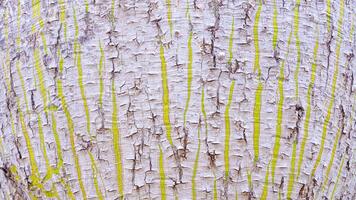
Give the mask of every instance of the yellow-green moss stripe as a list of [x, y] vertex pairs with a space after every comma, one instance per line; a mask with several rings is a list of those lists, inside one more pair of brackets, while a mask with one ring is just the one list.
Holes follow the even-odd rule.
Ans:
[[297, 141], [295, 140], [292, 145], [292, 153], [290, 165], [290, 170], [288, 183], [287, 188], [287, 199], [291, 199], [291, 197], [293, 189], [295, 178], [295, 165], [296, 157], [297, 145]]
[[24, 136], [27, 150], [28, 150], [30, 164], [31, 174], [30, 176], [31, 184], [36, 187], [41, 188], [41, 183], [39, 177], [39, 171], [37, 163], [35, 158], [35, 154], [32, 146], [30, 137], [28, 133], [26, 124], [24, 118], [23, 114], [20, 107], [19, 99], [17, 99], [17, 106], [19, 115], [20, 125], [21, 123], [22, 132]]
[[[44, 188], [43, 183], [51, 178], [52, 178], [54, 171], [51, 165], [47, 154], [44, 137], [42, 120], [41, 119], [40, 114], [37, 113], [38, 130], [40, 142], [40, 148], [44, 158], [47, 172], [46, 172], [45, 176], [41, 182], [40, 177], [39, 171], [35, 172], [37, 173], [35, 178], [37, 182], [34, 183], [34, 186], [40, 189], [48, 197], [56, 197], [58, 200], [58, 193], [55, 185], [52, 185], [52, 187], [50, 191], [43, 190], [45, 189]], [[21, 67], [17, 66], [17, 72], [20, 78], [23, 82], [23, 79], [20, 68]], [[24, 82], [22, 84], [22, 88], [24, 95], [26, 92], [26, 90]], [[29, 114], [30, 112], [28, 107], [26, 104], [26, 113]], [[22, 120], [24, 120], [23, 114], [21, 110]], [[18, 100], [17, 104], [20, 104], [19, 100]], [[27, 102], [27, 100], [25, 97], [25, 102]], [[31, 141], [29, 141], [29, 144], [31, 144]], [[37, 85], [36, 83], [36, 87], [38, 87]], [[22, 127], [25, 128], [27, 127]]]
[[111, 3], [111, 14], [112, 22], [116, 21], [115, 20], [115, 0], [112, 0]]
[[[59, 161], [58, 162], [56, 170], [55, 168], [55, 173], [58, 174], [59, 174], [59, 170], [62, 168], [63, 164], [63, 156], [60, 139], [59, 140], [59, 135], [57, 129], [57, 122], [53, 111], [51, 112], [52, 126], [52, 130], [56, 143], [57, 153]], [[62, 56], [61, 55], [60, 50], [58, 50], [59, 63], [58, 69], [59, 67], [59, 73], [62, 73], [63, 69], [64, 60]], [[63, 88], [59, 88], [59, 86], [62, 86], [62, 84], [61, 80], [58, 80], [59, 79], [58, 77], [56, 87], [57, 91], [58, 91]], [[59, 82], [60, 84], [57, 83]]]
[[167, 139], [171, 146], [173, 146], [173, 142], [171, 136], [171, 125], [169, 115], [169, 97], [168, 80], [167, 67], [165, 58], [164, 53], [164, 49], [162, 43], [160, 46], [160, 50], [161, 68], [161, 73], [163, 92], [162, 100], [163, 102], [163, 118], [164, 124], [166, 128], [166, 133]]
[[30, 163], [31, 175], [30, 174], [31, 185], [39, 189], [44, 193], [46, 197], [57, 197], [58, 195], [55, 188], [52, 187], [50, 191], [48, 191], [44, 190], [44, 186], [41, 182], [40, 177], [38, 166], [35, 158], [35, 154], [32, 146], [30, 137], [28, 133], [22, 110], [21, 111], [19, 99], [17, 99], [17, 105], [20, 123], [21, 124], [22, 132], [24, 136], [27, 150], [28, 150]]
[[334, 185], [334, 189], [333, 187], [332, 193], [330, 199], [334, 199], [334, 195], [338, 185], [339, 185], [339, 180], [343, 167], [345, 159], [345, 153], [342, 158], [342, 160], [338, 170], [338, 172], [335, 184]]
[[190, 31], [188, 39], [188, 60], [187, 77], [187, 97], [184, 112], [184, 127], [186, 127], [186, 118], [187, 112], [189, 108], [189, 104], [191, 96], [191, 88], [193, 75], [193, 71], [192, 67], [193, 63], [193, 59], [192, 42], [192, 31]]
[[52, 133], [53, 133], [56, 144], [57, 155], [58, 161], [57, 166], [54, 170], [55, 175], [56, 174], [59, 174], [60, 170], [63, 166], [63, 155], [61, 146], [61, 142], [59, 138], [59, 135], [57, 129], [57, 124], [56, 119], [54, 113], [55, 112], [51, 112], [52, 129]]
[[319, 35], [317, 35], [314, 47], [313, 58], [312, 68], [310, 82], [308, 87], [307, 96], [307, 104], [306, 115], [304, 125], [304, 132], [301, 144], [298, 162], [297, 171], [296, 176], [297, 174], [297, 180], [299, 177], [304, 157], [305, 146], [308, 138], [309, 132], [309, 124], [311, 113], [311, 99], [312, 91], [314, 87], [315, 77], [316, 77], [317, 61], [317, 57], [319, 45]]
[[200, 136], [200, 125], [199, 123], [198, 132], [198, 146], [195, 159], [193, 168], [192, 183], [192, 199], [195, 200], [197, 199], [196, 194], [196, 178], [197, 172], [199, 161], [200, 149], [201, 145]]
[[[18, 75], [20, 79], [21, 87], [26, 108], [26, 114], [29, 114], [29, 107], [26, 90], [25, 87], [25, 82], [23, 76], [21, 72], [20, 65], [20, 59], [19, 59], [17, 60], [16, 61], [16, 68]], [[22, 1], [18, 0], [17, 11], [17, 32], [18, 30], [16, 41], [16, 48], [17, 48], [16, 52], [19, 53], [21, 49], [21, 2]]]
[[333, 146], [330, 159], [328, 165], [327, 164], [327, 169], [324, 176], [324, 180], [322, 186], [322, 192], [323, 192], [328, 181], [330, 172], [333, 165], [334, 160], [337, 147], [341, 134], [341, 128], [339, 128], [337, 132], [336, 137], [335, 137]]
[[233, 57], [233, 53], [232, 51], [233, 45], [234, 29], [234, 18], [233, 16], [232, 21], [231, 30], [229, 40], [229, 45], [228, 50], [229, 54], [228, 63], [230, 65], [232, 61]]
[[342, 28], [344, 12], [344, 0], [340, 0], [340, 16], [338, 22], [338, 39], [336, 52], [336, 56], [335, 69], [333, 77], [332, 88], [331, 98], [329, 104], [326, 117], [323, 126], [323, 130], [321, 138], [320, 148], [315, 162], [313, 168], [311, 175], [311, 177], [314, 177], [316, 170], [320, 163], [322, 157], [325, 144], [325, 142], [327, 130], [331, 116], [331, 110], [333, 107], [335, 99], [335, 96], [336, 84], [339, 73], [339, 62], [340, 52], [342, 40]]
[[260, 126], [260, 115], [262, 102], [261, 99], [261, 95], [263, 90], [263, 86], [261, 80], [260, 56], [258, 30], [260, 15], [262, 8], [262, 1], [259, 1], [259, 4], [258, 9], [256, 13], [255, 18], [253, 29], [253, 33], [255, 50], [254, 69], [254, 73], [257, 69], [258, 71], [258, 78], [259, 82], [256, 90], [255, 97], [255, 102], [253, 112], [253, 138], [254, 158], [254, 163], [258, 162], [259, 156], [259, 148]]
[[40, 114], [37, 113], [37, 115], [38, 131], [40, 142], [40, 148], [42, 152], [44, 158], [47, 171], [45, 177], [44, 176], [44, 181], [51, 179], [53, 175], [53, 170], [50, 164], [49, 158], [48, 157], [46, 148], [45, 143], [42, 120]]
[[97, 197], [99, 200], [103, 200], [104, 198], [99, 186], [99, 184], [97, 178], [99, 171], [98, 173], [98, 168], [96, 167], [95, 160], [93, 155], [89, 150], [88, 152], [91, 162], [91, 166], [93, 175], [93, 179], [94, 185], [96, 191]]
[[78, 77], [78, 82], [80, 90], [81, 97], [83, 102], [85, 112], [86, 120], [87, 133], [91, 136], [90, 127], [90, 116], [89, 109], [86, 96], [85, 93], [85, 88], [83, 82], [83, 71], [81, 61], [81, 47], [78, 41], [79, 35], [79, 29], [76, 14], [74, 7], [73, 9], [73, 14], [75, 30], [74, 47], [74, 59], [75, 63], [74, 63], [77, 69]]
[[[98, 177], [99, 171], [96, 165], [96, 161], [95, 161], [94, 157], [90, 151], [88, 151], [89, 157], [90, 157], [92, 172], [94, 185], [97, 196], [97, 198], [101, 200], [104, 198], [102, 193], [100, 189], [97, 177]], [[99, 103], [101, 110], [102, 108], [102, 104], [103, 86], [103, 81], [102, 72], [103, 68], [104, 54], [101, 44], [100, 40], [99, 42], [99, 46], [101, 54], [100, 60], [99, 63], [99, 70], [100, 86]], [[90, 138], [90, 142], [91, 142], [93, 138]]]
[[83, 199], [87, 199], [85, 188], [83, 183], [81, 170], [78, 156], [76, 150], [75, 145], [75, 141], [74, 124], [70, 113], [68, 109], [68, 105], [67, 105], [63, 91], [62, 81], [59, 79], [57, 79], [57, 88], [58, 96], [60, 99], [65, 116], [67, 120], [67, 124], [69, 131], [70, 142], [72, 154], [73, 154], [75, 168], [77, 175], [78, 180]]
[[327, 30], [329, 34], [331, 27], [331, 0], [326, 0], [326, 7], [327, 23]]
[[9, 167], [11, 173], [13, 174], [16, 181], [19, 181], [21, 177], [20, 177], [18, 173], [17, 166], [13, 164]]
[[[203, 116], [205, 131], [205, 137], [207, 141], [208, 135], [208, 128], [207, 115], [205, 109], [205, 96], [204, 85], [202, 86], [201, 97], [201, 109]], [[214, 173], [213, 193], [213, 196], [214, 200], [217, 200], [217, 194], [216, 177]]]
[[215, 175], [214, 174], [214, 179], [213, 192], [213, 196], [214, 200], [215, 200], [219, 199], [216, 197], [218, 197], [217, 186], [217, 180]]
[[276, 0], [273, 0], [273, 8], [274, 6], [273, 13], [273, 37], [272, 44], [274, 51], [276, 48], [278, 36], [278, 25], [277, 18], [278, 14]]
[[23, 94], [23, 98], [25, 103], [26, 108], [26, 112], [27, 114], [29, 113], [29, 109], [27, 97], [25, 86], [25, 82], [23, 76], [21, 72], [20, 66], [20, 62], [18, 59], [16, 62], [16, 68], [18, 75], [20, 79], [21, 86]]
[[264, 185], [261, 197], [260, 199], [262, 200], [266, 200], [268, 195], [269, 175], [270, 163], [268, 163], [266, 174], [265, 179]]
[[297, 0], [296, 5], [294, 12], [294, 34], [296, 42], [297, 54], [297, 62], [295, 71], [294, 75], [295, 87], [295, 94], [297, 100], [299, 96], [299, 74], [301, 59], [300, 38], [299, 40], [299, 12], [300, 0]]
[[64, 31], [63, 29], [65, 41], [67, 41], [67, 31], [66, 14], [66, 1], [64, 0], [58, 0], [59, 10], [59, 16], [60, 22], [64, 27]]
[[38, 200], [38, 198], [34, 195], [32, 191], [30, 191], [29, 194], [31, 200]]
[[[32, 12], [32, 16], [33, 20], [36, 20], [38, 24], [39, 24], [41, 29], [45, 28], [44, 27], [44, 22], [41, 16], [41, 1], [39, 0], [32, 0], [31, 8]], [[41, 31], [40, 34], [42, 40], [43, 48], [45, 54], [48, 54], [48, 50], [47, 45], [46, 38], [44, 34], [45, 33]], [[36, 23], [33, 23], [32, 28], [32, 32], [35, 33], [38, 29], [38, 27], [36, 27]]]
[[159, 169], [160, 183], [161, 199], [162, 200], [166, 200], [166, 182], [165, 182], [166, 180], [164, 168], [164, 161], [163, 152], [161, 146], [159, 146]]
[[190, 9], [189, 4], [189, 0], [187, 0], [186, 3], [186, 8], [185, 17], [191, 18], [190, 17], [190, 12], [189, 14]]
[[254, 68], [254, 73], [257, 69], [258, 71], [258, 75], [259, 79], [261, 75], [260, 59], [259, 41], [259, 29], [258, 31], [260, 15], [262, 8], [262, 4], [261, 0], [260, 1], [258, 8], [258, 9], [255, 15], [255, 19], [253, 29], [253, 33], [254, 43], [255, 51]]
[[85, 12], [88, 13], [89, 11], [89, 5], [88, 0], [84, 0], [85, 8]]
[[73, 200], [75, 200], [75, 197], [71, 189], [70, 185], [66, 182], [65, 182], [63, 178], [62, 177], [59, 181], [63, 186], [64, 184], [65, 191], [70, 199]]
[[[41, 1], [39, 0], [32, 0], [32, 2], [31, 7], [33, 20], [38, 20], [41, 16]], [[32, 25], [35, 26], [35, 25], [36, 24]]]
[[229, 92], [228, 101], [225, 110], [225, 118], [224, 116], [225, 122], [225, 139], [224, 152], [225, 170], [225, 179], [228, 180], [229, 176], [229, 158], [230, 140], [231, 131], [230, 128], [230, 118], [229, 113], [231, 105], [233, 94], [235, 84], [235, 80], [234, 79], [231, 83]]
[[112, 128], [113, 140], [114, 152], [116, 161], [115, 166], [116, 164], [117, 175], [118, 191], [120, 196], [120, 200], [124, 198], [124, 185], [123, 180], [124, 176], [123, 171], [122, 165], [123, 166], [122, 162], [121, 153], [120, 140], [120, 136], [118, 122], [118, 112], [116, 99], [116, 95], [115, 82], [113, 77], [112, 80], [112, 107], [113, 105], [112, 112]]
[[256, 163], [258, 161], [259, 157], [259, 149], [260, 131], [260, 115], [262, 103], [262, 97], [261, 97], [263, 89], [263, 85], [261, 81], [260, 80], [256, 89], [255, 98], [255, 102], [253, 112], [253, 121], [254, 119], [253, 126], [254, 127], [253, 134], [253, 139], [254, 157], [254, 163]]
[[[10, 173], [13, 175], [14, 181], [18, 182], [18, 184], [22, 184], [22, 180], [20, 180], [21, 178], [19, 174], [18, 175], [18, 170], [16, 165], [12, 164], [11, 164], [9, 168], [10, 169]], [[43, 189], [43, 187], [39, 188], [42, 193], [42, 190], [47, 197], [57, 197], [58, 200], [58, 194], [56, 190], [54, 191], [43, 191]], [[30, 189], [29, 192], [30, 199], [38, 200], [37, 199], [37, 198], [34, 194], [36, 191], [29, 188]], [[34, 185], [35, 184], [31, 183], [30, 187]], [[53, 188], [53, 183], [52, 185], [52, 190]], [[8, 196], [7, 199], [10, 199]], [[39, 184], [42, 186], [43, 186], [43, 185]], [[8, 195], [7, 193], [6, 195]], [[30, 177], [31, 179], [31, 176]]]
[[48, 54], [48, 49], [46, 39], [44, 32], [42, 32], [40, 33], [41, 37], [43, 46], [44, 53], [47, 54]]
[[164, 0], [166, 1], [167, 13], [167, 18], [170, 31], [170, 35], [172, 38], [173, 34], [173, 26], [172, 17], [171, 4], [171, 0]]
[[[63, 156], [60, 139], [59, 140], [59, 135], [57, 129], [57, 123], [53, 110], [52, 110], [51, 114], [52, 126], [52, 130], [56, 144], [57, 155], [58, 161], [56, 168], [54, 169], [54, 173], [58, 175], [59, 175], [60, 171], [63, 166]], [[60, 183], [64, 186], [66, 193], [71, 200], [74, 200], [75, 198], [70, 186], [70, 184], [66, 182], [64, 178], [60, 178]], [[63, 58], [60, 53], [60, 51], [58, 51], [59, 63], [59, 72], [62, 73], [63, 67]], [[57, 83], [56, 86], [57, 91], [62, 90], [62, 83], [60, 79], [57, 79], [56, 82]]]
[[282, 198], [281, 189], [278, 189], [278, 200], [281, 200]]
[[39, 86], [40, 92], [44, 105], [43, 104], [45, 113], [46, 111], [46, 116], [47, 114], [47, 109], [48, 103], [47, 96], [47, 92], [46, 88], [45, 83], [42, 66], [41, 63], [40, 57], [40, 53], [37, 47], [34, 51], [34, 55], [35, 67], [36, 73], [39, 80]]
[[252, 176], [250, 170], [247, 170], [247, 174], [248, 186], [251, 191], [252, 189]]

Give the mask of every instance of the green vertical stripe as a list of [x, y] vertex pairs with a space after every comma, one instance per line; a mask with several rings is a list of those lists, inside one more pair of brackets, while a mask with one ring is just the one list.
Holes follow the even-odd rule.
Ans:
[[201, 144], [200, 137], [200, 124], [199, 122], [198, 133], [198, 146], [195, 159], [193, 168], [192, 181], [192, 199], [195, 200], [197, 199], [196, 188], [196, 180], [197, 170], [199, 162], [200, 148]]
[[166, 128], [166, 133], [167, 139], [171, 146], [173, 146], [173, 141], [171, 137], [171, 125], [169, 117], [169, 96], [168, 81], [167, 66], [164, 54], [164, 49], [162, 43], [160, 46], [160, 50], [161, 68], [161, 73], [163, 92], [162, 100], [163, 102], [163, 118], [164, 124]]
[[229, 113], [231, 105], [233, 94], [235, 84], [235, 80], [234, 79], [231, 83], [230, 88], [227, 105], [226, 104], [225, 113], [225, 139], [224, 152], [225, 170], [225, 179], [228, 180], [229, 178], [229, 159], [230, 141], [230, 137], [231, 133], [230, 126], [230, 118]]
[[259, 40], [258, 33], [259, 35], [259, 30], [258, 30], [260, 15], [262, 8], [262, 1], [260, 1], [259, 4], [258, 9], [256, 13], [255, 18], [253, 29], [253, 33], [255, 50], [254, 71], [258, 70], [258, 79], [259, 81], [258, 86], [256, 90], [255, 97], [255, 102], [253, 112], [253, 137], [254, 159], [254, 163], [258, 162], [259, 156], [259, 150], [260, 128], [260, 115], [262, 103], [261, 98], [263, 87], [261, 80], [261, 74], [260, 59]]
[[170, 31], [171, 38], [173, 35], [173, 25], [172, 18], [171, 3], [172, 5], [171, 0], [164, 0], [166, 1], [167, 11], [167, 15], [168, 23]]
[[166, 182], [165, 184], [166, 179], [164, 169], [164, 163], [163, 152], [161, 146], [159, 146], [159, 167], [160, 183], [161, 199], [162, 200], [166, 200]]
[[339, 167], [338, 173], [336, 179], [336, 183], [335, 181], [334, 187], [332, 191], [331, 197], [330, 198], [331, 200], [334, 199], [335, 192], [337, 188], [337, 187], [339, 184], [339, 180], [343, 167], [345, 159], [345, 153], [342, 158], [341, 163]]
[[115, 158], [116, 162], [115, 162], [117, 173], [117, 178], [118, 190], [120, 197], [120, 199], [124, 199], [124, 184], [123, 182], [124, 178], [122, 166], [123, 166], [121, 155], [120, 138], [120, 136], [118, 124], [118, 116], [117, 118], [118, 113], [117, 106], [116, 97], [116, 93], [114, 77], [112, 79], [112, 107], [113, 105], [112, 112], [112, 127], [113, 141]]

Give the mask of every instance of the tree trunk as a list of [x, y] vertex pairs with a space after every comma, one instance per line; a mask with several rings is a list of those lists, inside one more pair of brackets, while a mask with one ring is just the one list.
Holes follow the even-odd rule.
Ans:
[[0, 2], [1, 83], [0, 90], [0, 117], [1, 121], [0, 144], [0, 199], [262, 199], [356, 199], [356, 136], [355, 113], [356, 87], [355, 36], [356, 4], [354, 0], [327, 1], [241, 0], [210, 0], [206, 1], [188, 0], [130, 0], [93, 0], [75, 1], [7, 0]]

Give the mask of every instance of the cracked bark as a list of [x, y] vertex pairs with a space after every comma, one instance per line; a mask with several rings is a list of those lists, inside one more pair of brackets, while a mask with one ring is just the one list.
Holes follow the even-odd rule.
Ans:
[[[55, 199], [57, 190], [60, 199], [100, 199], [98, 188], [105, 199], [169, 199], [192, 199], [195, 191], [197, 199], [234, 199], [237, 193], [238, 199], [260, 199], [263, 192], [265, 175], [272, 176], [267, 170], [272, 157], [276, 131], [277, 105], [279, 100], [278, 85], [280, 64], [286, 62], [283, 84], [284, 95], [282, 129], [274, 180], [268, 178], [267, 199], [287, 199], [293, 148], [295, 143], [298, 158], [305, 124], [308, 88], [312, 71], [314, 41], [319, 38], [319, 49], [317, 53], [315, 83], [311, 90], [309, 134], [306, 144], [300, 176], [294, 180], [290, 199], [329, 199], [333, 191], [335, 199], [355, 199], [356, 195], [356, 101], [355, 16], [356, 0], [345, 0], [343, 22], [339, 31], [341, 1], [331, 1], [330, 16], [326, 13], [328, 1], [276, 0], [278, 38], [273, 48], [273, 0], [209, 0], [205, 1], [155, 0], [125, 0], [51, 1], [7, 0], [0, 2], [0, 124], [0, 199]], [[253, 111], [259, 79], [253, 68], [256, 53], [253, 29], [259, 2], [263, 3], [258, 27], [259, 59], [263, 89], [261, 97], [259, 159], [254, 162], [254, 124]], [[299, 1], [299, 34], [301, 53], [301, 64], [298, 78], [299, 90], [299, 99], [295, 99], [295, 81], [289, 74], [295, 74], [298, 50], [294, 36], [288, 49], [287, 39], [294, 26], [294, 13]], [[112, 129], [113, 101], [112, 94], [116, 96], [118, 132], [122, 171], [123, 197], [119, 191]], [[332, 82], [337, 62], [339, 66], [334, 103], [330, 111], [322, 157], [313, 178], [311, 172], [321, 147], [323, 124], [328, 114], [328, 105], [332, 98]], [[81, 53], [83, 72], [83, 84], [90, 114], [90, 133], [87, 133], [86, 116], [80, 89], [75, 58], [77, 53]], [[51, 168], [56, 169], [60, 162], [58, 146], [54, 135], [53, 118], [57, 123], [56, 127], [63, 157], [63, 166], [58, 169], [49, 180], [44, 180], [48, 170], [41, 146], [45, 146]], [[187, 96], [189, 52], [188, 41], [192, 32], [192, 73], [191, 96], [184, 126], [184, 113]], [[78, 155], [79, 169], [77, 169], [72, 151], [67, 115], [59, 94], [61, 86], [74, 128], [74, 149]], [[21, 128], [21, 113], [33, 148], [40, 181], [36, 183], [30, 159], [29, 146]], [[160, 44], [163, 46], [166, 65], [169, 102], [163, 102], [162, 69], [160, 55]], [[225, 147], [226, 119], [230, 123], [229, 154], [229, 176], [225, 177], [224, 151]], [[341, 132], [328, 179], [324, 178], [338, 128]], [[75, 31], [73, 11], [75, 11], [79, 27], [80, 52], [74, 52]], [[168, 104], [171, 129], [172, 145], [167, 136], [167, 126], [163, 112]], [[35, 48], [39, 50], [40, 65], [43, 81], [36, 70], [34, 55]], [[232, 80], [235, 84], [228, 116], [224, 112], [229, 101], [229, 91]], [[102, 71], [103, 91], [101, 95], [99, 70], [101, 55], [101, 47], [104, 55]], [[42, 119], [44, 139], [43, 145], [39, 135], [38, 117]], [[195, 161], [198, 161], [194, 193], [192, 187]], [[81, 171], [86, 195], [84, 197], [77, 171]], [[44, 102], [40, 84], [44, 84], [47, 97], [47, 106]], [[231, 60], [229, 45], [231, 28], [235, 27], [232, 38]], [[18, 62], [24, 81], [24, 86], [16, 67]], [[163, 163], [159, 163], [160, 151], [162, 147]], [[337, 57], [337, 47], [340, 40], [340, 57]], [[327, 186], [323, 192], [321, 186], [325, 180]], [[159, 165], [163, 166], [164, 177], [160, 172]], [[201, 134], [199, 146], [198, 128]], [[92, 164], [92, 157], [96, 164], [96, 169]], [[99, 98], [102, 94], [102, 106]]]

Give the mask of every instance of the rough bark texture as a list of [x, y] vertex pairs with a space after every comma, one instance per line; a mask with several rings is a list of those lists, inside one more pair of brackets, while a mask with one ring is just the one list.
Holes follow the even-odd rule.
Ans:
[[355, 39], [356, 2], [352, 0], [299, 1], [269, 0], [258, 1], [226, 0], [111, 0], [85, 0], [81, 1], [49, 0], [0, 0], [0, 56], [1, 64], [0, 107], [0, 199], [246, 199], [356, 199], [356, 129], [355, 118], [356, 82]]

